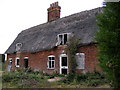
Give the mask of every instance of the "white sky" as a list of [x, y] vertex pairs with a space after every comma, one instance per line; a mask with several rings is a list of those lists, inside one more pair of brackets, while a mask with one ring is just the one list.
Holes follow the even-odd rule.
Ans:
[[47, 9], [50, 5], [52, 3], [58, 1], [60, 6], [61, 6], [61, 17], [67, 16], [72, 14], [77, 13], [81, 11], [88, 10], [99, 7], [103, 6], [102, 5], [103, 0], [0, 0], [0, 53], [4, 53], [8, 48], [17, 36], [21, 31], [26, 29], [40, 24], [48, 22], [47, 21]]

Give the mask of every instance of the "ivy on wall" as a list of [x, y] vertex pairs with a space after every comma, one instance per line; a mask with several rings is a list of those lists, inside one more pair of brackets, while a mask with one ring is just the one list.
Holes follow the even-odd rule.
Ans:
[[69, 69], [69, 74], [75, 74], [76, 70], [75, 70], [77, 66], [75, 55], [76, 55], [78, 49], [79, 41], [81, 39], [78, 39], [74, 37], [73, 37], [69, 39], [69, 43], [68, 43], [66, 48], [66, 52], [68, 56], [68, 61], [69, 67], [68, 65]]

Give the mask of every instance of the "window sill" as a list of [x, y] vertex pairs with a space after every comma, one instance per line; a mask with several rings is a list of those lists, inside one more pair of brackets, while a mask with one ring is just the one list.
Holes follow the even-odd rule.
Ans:
[[17, 66], [15, 67], [19, 67], [21, 66]]
[[56, 68], [46, 68], [52, 70]]

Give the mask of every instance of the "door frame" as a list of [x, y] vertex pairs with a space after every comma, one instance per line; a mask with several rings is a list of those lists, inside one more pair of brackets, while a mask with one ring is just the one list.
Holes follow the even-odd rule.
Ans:
[[[60, 66], [60, 74], [62, 74], [62, 69], [67, 69], [67, 75], [68, 73], [68, 56], [65, 54], [61, 54], [60, 57], [60, 64], [59, 62]], [[62, 57], [67, 57], [67, 66], [62, 66]]]

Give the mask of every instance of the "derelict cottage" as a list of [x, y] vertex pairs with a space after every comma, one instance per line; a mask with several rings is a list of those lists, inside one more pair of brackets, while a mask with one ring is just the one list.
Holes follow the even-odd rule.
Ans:
[[76, 71], [82, 73], [89, 72], [93, 72], [95, 68], [96, 70], [100, 70], [99, 65], [98, 67], [97, 52], [97, 43], [94, 38], [95, 38], [95, 34], [98, 29], [96, 25], [96, 15], [101, 12], [101, 8], [98, 8], [77, 13], [66, 17], [60, 18], [61, 7], [58, 4], [58, 2], [54, 2], [56, 3], [51, 4], [49, 8], [47, 9], [48, 13], [48, 22], [43, 24], [38, 25], [25, 30], [21, 32], [10, 46], [6, 51], [7, 57], [7, 69], [8, 71], [13, 70], [26, 68], [30, 68], [37, 71], [38, 70], [43, 72], [46, 73], [53, 74], [51, 73], [68, 74], [69, 72], [69, 66], [68, 61], [69, 61], [67, 53], [66, 54], [65, 49], [67, 46], [67, 42], [69, 42], [69, 38], [73, 37], [73, 36], [80, 39], [80, 45], [78, 50], [76, 54], [76, 58], [77, 66]]

